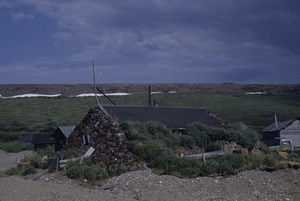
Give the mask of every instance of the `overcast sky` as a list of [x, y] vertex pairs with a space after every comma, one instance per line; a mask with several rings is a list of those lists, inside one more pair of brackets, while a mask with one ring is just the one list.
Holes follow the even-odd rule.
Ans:
[[95, 58], [96, 83], [283, 83], [300, 84], [300, 0], [294, 0], [0, 0], [0, 84], [60, 83], [64, 84], [81, 83], [92, 83], [92, 58]]

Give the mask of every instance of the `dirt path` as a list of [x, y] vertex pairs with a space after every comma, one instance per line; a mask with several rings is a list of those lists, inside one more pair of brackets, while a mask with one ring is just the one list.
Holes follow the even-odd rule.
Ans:
[[0, 151], [0, 171], [6, 170], [12, 167], [15, 167], [17, 164], [18, 159], [21, 159], [25, 157], [23, 156], [31, 156], [33, 155], [32, 151], [24, 151], [17, 153], [6, 153], [5, 151], [1, 150]]

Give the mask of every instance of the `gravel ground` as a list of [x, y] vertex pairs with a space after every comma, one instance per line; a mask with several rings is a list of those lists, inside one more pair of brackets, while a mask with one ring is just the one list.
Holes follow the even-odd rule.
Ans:
[[235, 175], [223, 178], [211, 177], [200, 177], [189, 179], [182, 179], [172, 176], [155, 174], [149, 169], [143, 170], [128, 172], [108, 180], [99, 185], [92, 186], [88, 185], [84, 182], [77, 182], [59, 174], [44, 174], [37, 179], [34, 179], [36, 175], [24, 177], [17, 176], [3, 177], [0, 178], [0, 200], [97, 200], [296, 200], [300, 200], [300, 170], [290, 169], [284, 169], [271, 172], [261, 171], [253, 171], [255, 170], [241, 172]]
[[[264, 171], [244, 171], [232, 176], [226, 177], [200, 177], [187, 179], [183, 179], [172, 176], [154, 174], [150, 168], [145, 170], [131, 171], [115, 177], [96, 185], [90, 185], [88, 182], [72, 180], [64, 176], [64, 172], [52, 173], [40, 172], [39, 174], [26, 176], [8, 176], [0, 177], [0, 201], [13, 200], [11, 201], [25, 200], [50, 200], [131, 200], [170, 200], [174, 201], [179, 200], [276, 200], [300, 200], [300, 169], [283, 169], [270, 172]], [[7, 153], [0, 150], [0, 170], [4, 170], [16, 165], [17, 158], [21, 159], [25, 155], [29, 155], [33, 152]]]

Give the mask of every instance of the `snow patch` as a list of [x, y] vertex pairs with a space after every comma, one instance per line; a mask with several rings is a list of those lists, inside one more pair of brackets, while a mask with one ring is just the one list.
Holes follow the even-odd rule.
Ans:
[[254, 95], [259, 94], [267, 94], [264, 92], [246, 92], [246, 94]]
[[[110, 93], [105, 95], [109, 96], [119, 96], [132, 95], [129, 93]], [[86, 94], [81, 94], [74, 96], [77, 97], [86, 97], [95, 96], [95, 93], [88, 93]], [[103, 94], [97, 94], [97, 96], [103, 96]]]
[[43, 94], [21, 94], [23, 95], [18, 95], [7, 97], [2, 97], [0, 96], [2, 98], [22, 98], [37, 97], [57, 97], [62, 95], [60, 94], [49, 95]]
[[177, 91], [170, 91], [167, 93], [177, 93]]
[[162, 92], [151, 92], [151, 94], [160, 94], [164, 92]]

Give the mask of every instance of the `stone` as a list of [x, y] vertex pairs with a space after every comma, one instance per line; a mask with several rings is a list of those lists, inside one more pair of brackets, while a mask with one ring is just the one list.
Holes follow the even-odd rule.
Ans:
[[99, 107], [97, 107], [90, 110], [84, 119], [78, 124], [70, 135], [66, 143], [65, 149], [80, 149], [86, 152], [92, 146], [95, 150], [90, 157], [93, 164], [99, 165], [108, 170], [115, 169], [120, 166], [129, 170], [134, 170], [141, 169], [137, 159], [137, 156], [129, 151], [127, 145], [128, 141], [119, 123], [113, 118], [104, 114]]

